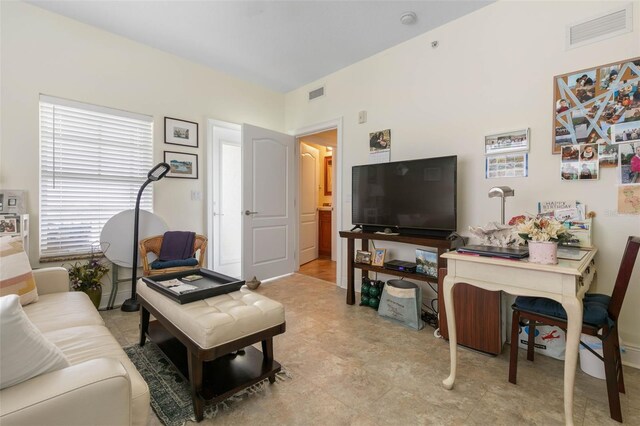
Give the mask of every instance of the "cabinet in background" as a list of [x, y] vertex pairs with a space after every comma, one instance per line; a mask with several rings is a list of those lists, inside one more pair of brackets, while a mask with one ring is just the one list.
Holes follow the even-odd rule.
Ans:
[[319, 210], [319, 230], [318, 234], [319, 238], [318, 245], [318, 252], [320, 256], [331, 257], [331, 222], [332, 210]]

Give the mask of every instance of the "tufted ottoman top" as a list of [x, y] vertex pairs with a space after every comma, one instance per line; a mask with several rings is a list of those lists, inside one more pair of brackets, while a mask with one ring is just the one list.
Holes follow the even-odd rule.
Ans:
[[137, 284], [137, 293], [142, 297], [168, 320], [199, 346], [203, 349], [209, 349], [270, 328], [285, 323], [284, 306], [280, 303], [251, 291], [244, 287], [237, 291], [182, 305], [165, 296], [159, 292], [148, 287], [143, 281], [139, 280]]

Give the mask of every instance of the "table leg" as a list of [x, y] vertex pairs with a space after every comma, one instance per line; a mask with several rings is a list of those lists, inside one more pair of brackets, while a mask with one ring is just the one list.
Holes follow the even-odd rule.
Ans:
[[567, 321], [566, 344], [564, 371], [564, 399], [565, 425], [573, 425], [573, 395], [575, 380], [575, 376], [579, 347], [579, 343], [582, 326], [583, 310], [583, 304], [581, 300], [575, 297], [563, 300], [562, 304], [567, 314]]
[[146, 338], [146, 334], [148, 331], [149, 322], [150, 318], [150, 313], [145, 307], [141, 305], [140, 310], [140, 337], [139, 344], [141, 347], [144, 346]]
[[450, 353], [450, 374], [448, 378], [443, 381], [443, 386], [449, 390], [453, 388], [455, 380], [457, 365], [457, 343], [456, 328], [454, 304], [453, 295], [453, 291], [455, 283], [453, 279], [445, 276], [443, 283], [443, 294], [447, 316], [448, 333]]
[[188, 360], [189, 380], [191, 387], [191, 391], [192, 395], [194, 412], [196, 421], [199, 422], [203, 419], [203, 410], [204, 408], [203, 401], [200, 395], [202, 391], [203, 373], [203, 362], [194, 354], [190, 351], [188, 351]]
[[[262, 350], [265, 361], [267, 361], [271, 363], [273, 360], [273, 339], [274, 338], [270, 337], [261, 342], [262, 344]], [[270, 383], [274, 383], [276, 379], [275, 374], [272, 375], [268, 377]]]
[[347, 241], [347, 290], [346, 303], [350, 305], [355, 305], [355, 297], [354, 274], [354, 265], [353, 267], [355, 251], [354, 250], [354, 238], [348, 238]]

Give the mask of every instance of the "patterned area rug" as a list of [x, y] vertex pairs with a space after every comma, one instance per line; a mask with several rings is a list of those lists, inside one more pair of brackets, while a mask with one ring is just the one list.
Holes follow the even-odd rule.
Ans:
[[[183, 426], [187, 420], [195, 421], [189, 382], [171, 363], [159, 348], [154, 343], [147, 341], [144, 347], [133, 345], [123, 349], [147, 383], [150, 389], [151, 403], [152, 408], [160, 420], [167, 426]], [[266, 379], [241, 391], [215, 405], [211, 404], [205, 405], [204, 418], [214, 418], [220, 410], [232, 409], [235, 405], [257, 393], [264, 391], [269, 380]], [[283, 365], [281, 372], [276, 374], [276, 382], [291, 378], [290, 374]]]

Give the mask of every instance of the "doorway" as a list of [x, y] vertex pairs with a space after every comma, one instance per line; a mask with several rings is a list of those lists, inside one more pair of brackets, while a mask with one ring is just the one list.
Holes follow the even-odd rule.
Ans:
[[337, 129], [334, 128], [298, 137], [299, 151], [299, 232], [298, 240], [299, 254], [299, 273], [336, 283], [336, 264], [337, 224], [335, 212], [334, 194], [336, 193], [333, 167], [337, 152]]
[[241, 125], [213, 120], [209, 120], [210, 147], [209, 160], [211, 167], [209, 178], [208, 229], [209, 248], [208, 253], [208, 262], [209, 268], [228, 276], [239, 278], [242, 274], [241, 258], [242, 254], [242, 243], [241, 234], [242, 218], [240, 212], [242, 207], [241, 188], [242, 165], [241, 160]]

